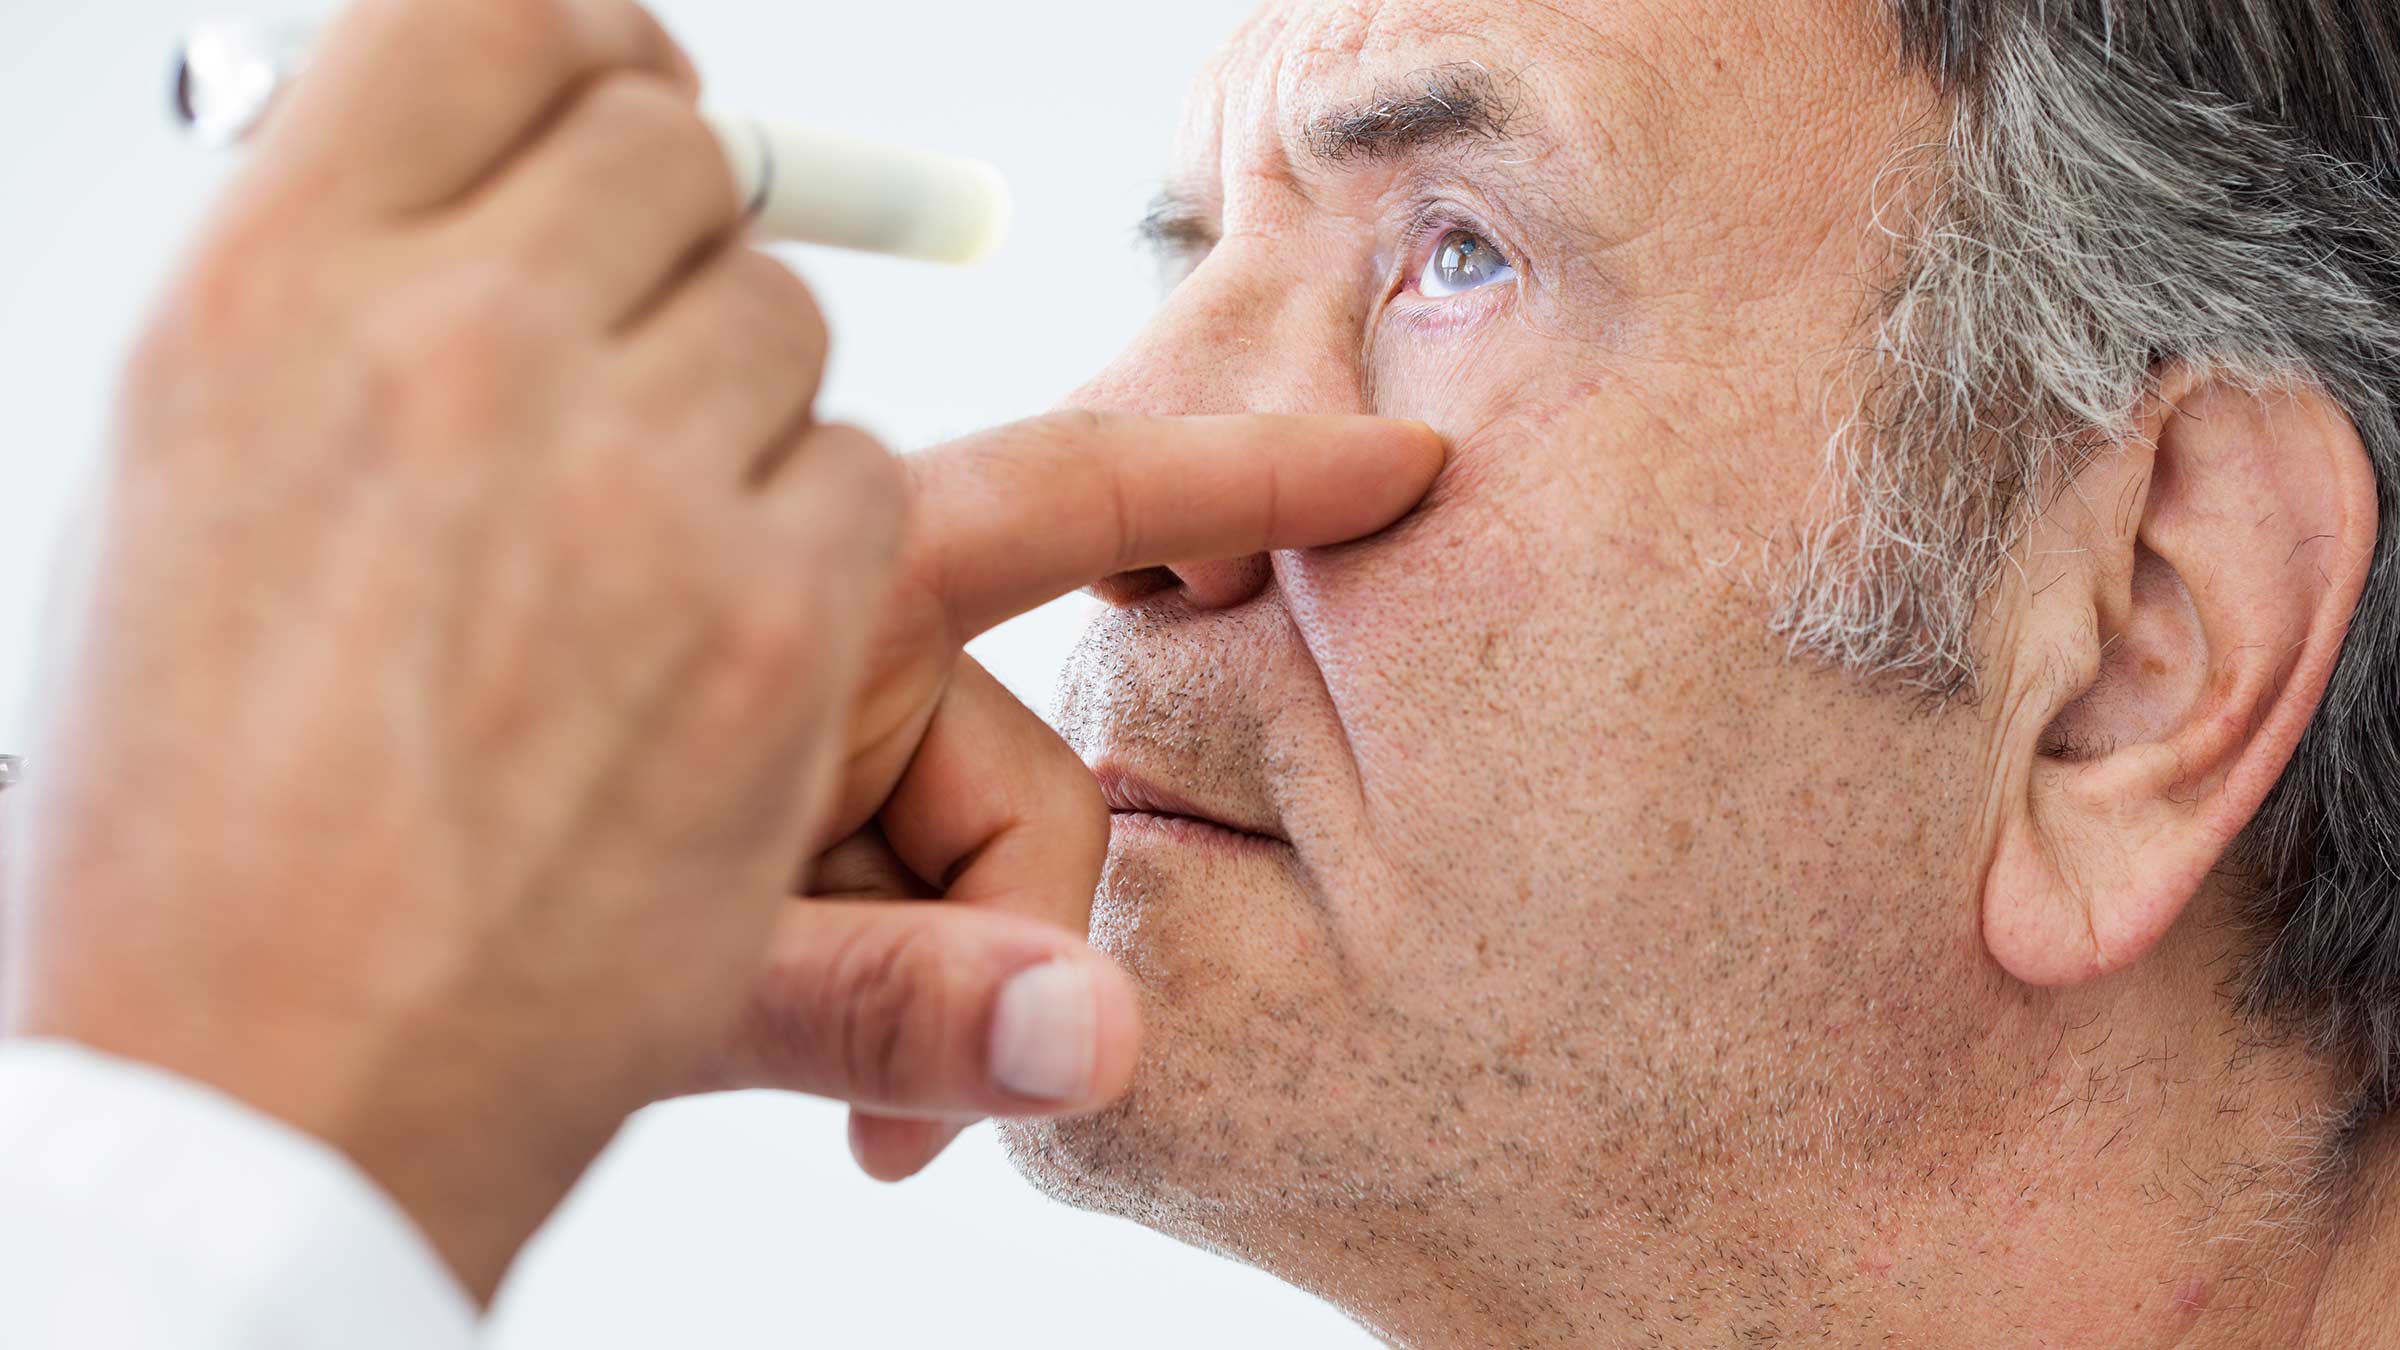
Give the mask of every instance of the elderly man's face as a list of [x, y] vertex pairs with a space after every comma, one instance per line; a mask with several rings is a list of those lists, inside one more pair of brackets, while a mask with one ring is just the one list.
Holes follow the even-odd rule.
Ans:
[[1070, 734], [1125, 806], [1218, 818], [1247, 835], [1140, 810], [1118, 815], [1094, 931], [1147, 992], [1148, 1054], [1133, 1097], [1103, 1118], [1017, 1129], [1011, 1142], [1036, 1176], [1077, 1198], [1270, 1263], [1315, 1223], [1451, 1228], [1466, 1261], [1483, 1218], [1553, 1213], [1636, 1233], [1712, 1207], [1769, 1250], [1777, 1211], [1805, 1223], [1804, 1172], [1978, 1112], [2003, 995], [1978, 950], [1972, 879], [1979, 842], [1976, 725], [1787, 661], [1767, 630], [1767, 577], [1822, 499], [1821, 468], [1890, 239], [1875, 227], [1879, 172], [1934, 124], [1932, 99], [1863, 5], [1580, 0], [1464, 8], [1416, 0], [1294, 0], [1254, 18], [1198, 87], [1156, 232], [1184, 266], [1155, 323], [1081, 401], [1157, 412], [1356, 411], [1425, 419], [1455, 441], [1452, 464], [1420, 513], [1369, 542], [1122, 577], [1068, 675]]

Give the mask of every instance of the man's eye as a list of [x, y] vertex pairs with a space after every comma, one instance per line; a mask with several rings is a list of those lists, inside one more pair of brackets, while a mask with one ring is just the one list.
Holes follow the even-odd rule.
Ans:
[[1439, 239], [1417, 283], [1419, 293], [1429, 298], [1442, 298], [1514, 278], [1515, 270], [1492, 244], [1470, 231], [1453, 229]]

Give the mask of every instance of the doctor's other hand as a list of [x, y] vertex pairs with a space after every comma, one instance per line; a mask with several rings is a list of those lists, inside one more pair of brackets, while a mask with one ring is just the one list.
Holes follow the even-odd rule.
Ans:
[[724, 1037], [758, 971], [796, 867], [828, 843], [846, 721], [902, 533], [903, 472], [864, 434], [810, 420], [827, 338], [809, 295], [782, 265], [738, 243], [742, 202], [696, 105], [693, 69], [656, 22], [625, 0], [366, 0], [329, 35], [163, 300], [125, 376], [97, 537], [32, 782], [11, 792], [10, 1030], [66, 1037], [211, 1084], [344, 1149], [412, 1214], [471, 1290], [487, 1296], [518, 1249], [632, 1109], [674, 1088]]
[[851, 1149], [870, 1175], [897, 1180], [925, 1166], [974, 1118], [1071, 1114], [1104, 1107], [1128, 1086], [1138, 1049], [1138, 1004], [1128, 976], [1084, 942], [1111, 828], [1098, 783], [1071, 748], [961, 650], [968, 640], [1006, 619], [1122, 571], [1345, 542], [1384, 528], [1421, 501], [1445, 461], [1442, 441], [1423, 424], [1358, 417], [1246, 415], [1176, 418], [1075, 412], [1039, 418], [906, 458], [910, 501], [898, 579], [880, 623], [849, 733], [836, 828], [845, 841], [823, 858], [780, 924], [771, 960], [725, 1063], [714, 1066], [707, 1086], [783, 1086], [853, 1102]]

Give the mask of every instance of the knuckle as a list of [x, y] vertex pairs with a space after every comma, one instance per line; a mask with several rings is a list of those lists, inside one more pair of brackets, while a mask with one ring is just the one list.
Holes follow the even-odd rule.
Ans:
[[1098, 887], [1106, 862], [1111, 832], [1109, 808], [1098, 781], [1076, 753], [1059, 737], [1049, 735], [1036, 754], [1038, 765], [1025, 816], [1040, 819], [1043, 837], [1055, 847], [1063, 869], [1076, 878], [1076, 886], [1059, 888], [1060, 905], [1074, 915], [1072, 926], [1079, 931], [1089, 917], [1090, 897]]
[[839, 953], [822, 995], [820, 1026], [827, 1027], [841, 1080], [854, 1095], [872, 1102], [899, 1104], [915, 1101], [936, 1084], [941, 1032], [947, 1025], [954, 997], [949, 983], [956, 975], [939, 944], [920, 925], [873, 938], [855, 938]]
[[791, 417], [797, 422], [812, 401], [828, 348], [827, 329], [815, 299], [803, 281], [779, 261], [750, 247], [734, 246], [713, 261], [691, 292], [691, 329], [712, 358], [715, 377], [752, 393], [788, 401]]
[[728, 566], [718, 567], [697, 586], [706, 593], [692, 606], [703, 618], [708, 663], [694, 678], [689, 701], [695, 720], [783, 743], [819, 736], [835, 710], [827, 705], [848, 690], [858, 660], [856, 635], [832, 591], [816, 580], [791, 583], [757, 562], [746, 547]]
[[336, 299], [351, 319], [350, 333], [394, 358], [414, 364], [431, 364], [448, 355], [478, 362], [517, 357], [562, 342], [558, 311], [528, 285], [521, 261], [493, 248], [465, 220], [450, 222], [405, 247], [358, 251], [344, 263], [358, 275]]
[[653, 71], [619, 68], [597, 77], [583, 96], [587, 114], [607, 126], [618, 151], [649, 168], [688, 170], [695, 166], [713, 170], [731, 186], [716, 139], [690, 99]]
[[1073, 769], [1082, 773], [1088, 787], [1074, 815], [1076, 826], [1070, 833], [1072, 838], [1082, 846], [1079, 874], [1089, 880], [1076, 891], [1087, 922], [1093, 896], [1101, 883], [1111, 842], [1111, 818], [1105, 796], [1080, 759], [1069, 752]]
[[1056, 792], [1063, 816], [1071, 828], [1097, 837], [1104, 852], [1110, 829], [1110, 814], [1105, 794], [1098, 779], [1075, 750], [1060, 735], [1048, 735], [1042, 739], [1042, 752], [1054, 769]]
[[1106, 440], [1117, 415], [1084, 408], [1058, 409], [1035, 417], [1022, 425], [1032, 443], [1040, 447], [1073, 449]]
[[[1138, 425], [1124, 414], [1074, 408], [1053, 411], [1018, 425], [1017, 433], [993, 441], [987, 471], [1004, 475], [1011, 485], [1037, 489], [1043, 483], [1093, 474], [1105, 475], [1115, 487], [1113, 451], [1118, 445], [1131, 445]], [[1132, 528], [1123, 520], [1125, 502], [1118, 500], [1120, 524]]]
[[470, 41], [518, 66], [552, 63], [575, 42], [588, 7], [583, 0], [451, 0], [443, 7], [453, 20], [466, 26]]
[[820, 641], [816, 626], [805, 612], [807, 607], [779, 587], [758, 588], [728, 603], [718, 625], [725, 672], [721, 700], [728, 715], [745, 719], [753, 710], [793, 699], [795, 684], [807, 676]]
[[841, 423], [811, 427], [796, 448], [813, 508], [797, 525], [814, 531], [819, 552], [840, 558], [847, 565], [877, 570], [886, 569], [901, 549], [910, 494], [906, 464], [865, 431]]
[[481, 61], [562, 81], [607, 66], [640, 66], [696, 88], [688, 58], [646, 9], [630, 0], [374, 0], [388, 10], [416, 11], [399, 15], [403, 21], [433, 19], [446, 24], [455, 46], [475, 55]]
[[716, 185], [731, 205], [733, 186], [731, 171], [717, 134], [701, 114], [694, 99], [655, 73], [645, 73], [626, 81], [641, 86], [641, 108], [647, 119], [647, 124], [667, 162], [685, 170], [685, 181]]
[[656, 601], [687, 609], [694, 607], [701, 592], [687, 530], [675, 505], [680, 499], [638, 455], [587, 453], [580, 468], [563, 476], [549, 515], [563, 559], [562, 571], [580, 584], [623, 589], [631, 585]]
[[762, 342], [762, 353], [777, 370], [787, 371], [793, 363], [821, 366], [830, 344], [829, 328], [813, 291], [792, 269], [770, 255], [745, 247], [731, 262], [731, 293], [739, 307], [738, 322], [747, 341]]
[[605, 125], [615, 136], [633, 141], [632, 146], [619, 142], [620, 150], [647, 150], [673, 139], [679, 123], [687, 121], [699, 126], [697, 115], [670, 86], [652, 74], [628, 68], [615, 68], [600, 73], [590, 80], [579, 97], [578, 115]]
[[689, 231], [696, 246], [709, 232], [731, 230], [741, 210], [732, 173], [711, 129], [686, 96], [653, 71], [618, 68], [596, 76], [576, 99], [569, 116], [574, 126], [533, 150], [526, 163], [549, 166], [534, 180], [541, 184], [539, 206], [527, 212], [523, 199], [496, 198], [480, 210], [501, 238], [519, 277], [556, 275], [560, 259], [587, 256], [594, 215], [656, 214]]
[[463, 450], [496, 451], [492, 438], [515, 430], [524, 417], [531, 375], [556, 337], [541, 321], [538, 308], [513, 300], [502, 268], [471, 264], [423, 280], [412, 297], [356, 313], [350, 347], [364, 377], [405, 392], [407, 412], [424, 417], [435, 436]]
[[896, 534], [908, 496], [908, 478], [900, 460], [865, 430], [843, 424], [829, 424], [818, 429], [815, 437], [821, 444], [818, 452], [833, 458], [843, 478], [843, 492], [848, 505], [858, 511], [860, 527], [879, 535]]
[[320, 285], [306, 259], [314, 256], [289, 222], [256, 209], [230, 209], [216, 217], [201, 244], [154, 309], [144, 335], [162, 344], [180, 342], [237, 355], [248, 344], [272, 341], [277, 333], [318, 307]]

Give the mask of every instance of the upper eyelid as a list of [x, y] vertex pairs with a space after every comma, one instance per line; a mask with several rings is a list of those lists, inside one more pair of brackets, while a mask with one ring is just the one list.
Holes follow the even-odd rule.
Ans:
[[1220, 241], [1221, 230], [1211, 215], [1194, 203], [1170, 193], [1153, 202], [1135, 228], [1136, 239], [1142, 246], [1164, 257], [1174, 257], [1207, 251]]
[[1426, 259], [1419, 257], [1452, 233], [1461, 232], [1474, 235], [1499, 255], [1502, 265], [1521, 272], [1520, 251], [1513, 245], [1504, 243], [1493, 230], [1450, 203], [1434, 200], [1419, 208], [1402, 234], [1401, 285], [1411, 285]]
[[1413, 194], [1417, 200], [1403, 221], [1402, 238], [1413, 242], [1421, 239], [1425, 231], [1436, 228], [1455, 228], [1470, 231], [1498, 246], [1503, 234], [1511, 232], [1501, 227], [1512, 225], [1507, 212], [1490, 209], [1495, 203], [1484, 204], [1488, 194], [1471, 188], [1463, 192], [1429, 184]]
[[[1134, 227], [1136, 242], [1166, 265], [1194, 266], [1222, 240], [1222, 231], [1213, 214], [1189, 198], [1169, 190], [1155, 200]], [[1503, 242], [1478, 216], [1450, 199], [1437, 197], [1421, 201], [1407, 217], [1400, 232], [1402, 271], [1396, 282], [1403, 287], [1414, 283], [1410, 260], [1451, 231], [1473, 233], [1500, 255], [1503, 266], [1522, 271], [1518, 249]]]

